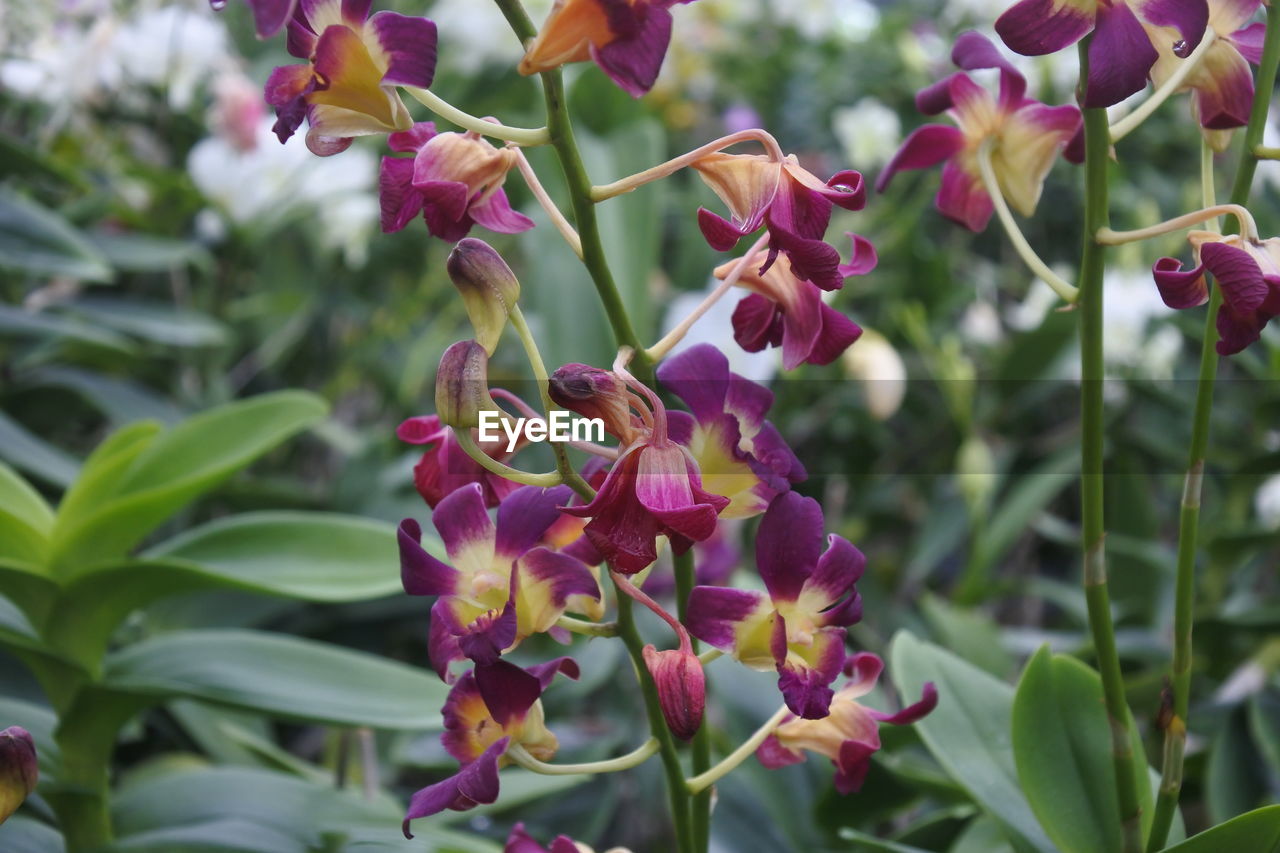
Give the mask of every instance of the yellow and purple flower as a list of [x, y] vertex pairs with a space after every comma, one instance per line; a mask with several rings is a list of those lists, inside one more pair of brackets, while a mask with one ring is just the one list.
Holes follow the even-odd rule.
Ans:
[[499, 769], [509, 761], [505, 754], [510, 747], [518, 745], [535, 758], [544, 761], [551, 759], [558, 749], [558, 740], [546, 727], [540, 697], [559, 672], [575, 680], [579, 674], [577, 663], [563, 656], [547, 663], [524, 669], [504, 661], [476, 668], [460, 677], [450, 691], [442, 710], [445, 730], [441, 738], [445, 749], [462, 764], [457, 774], [420, 790], [411, 797], [403, 824], [404, 836], [412, 838], [409, 828], [411, 820], [436, 814], [446, 810], [463, 811], [496, 801], [499, 791]]
[[[271, 38], [285, 27], [296, 8], [299, 0], [247, 0], [254, 22], [256, 35], [261, 39]], [[226, 0], [210, 0], [210, 6], [215, 11], [219, 11], [226, 6]]]
[[1252, 241], [1236, 235], [1225, 236], [1205, 231], [1193, 231], [1188, 235], [1197, 264], [1192, 270], [1183, 270], [1181, 262], [1174, 258], [1160, 258], [1152, 268], [1155, 281], [1165, 304], [1174, 309], [1184, 309], [1204, 304], [1209, 298], [1206, 272], [1212, 274], [1221, 290], [1223, 302], [1216, 321], [1219, 338], [1215, 348], [1220, 355], [1233, 355], [1260, 339], [1262, 330], [1272, 318], [1280, 313], [1280, 238]]
[[777, 161], [765, 155], [739, 155], [717, 152], [698, 159], [691, 165], [729, 209], [729, 220], [700, 207], [697, 222], [707, 242], [718, 251], [732, 250], [742, 237], [766, 227], [769, 237], [767, 260], [760, 271], [765, 272], [781, 252], [789, 258], [794, 275], [827, 291], [842, 287], [839, 253], [823, 240], [834, 206], [857, 212], [865, 206], [866, 194], [861, 174], [853, 170], [841, 171], [825, 182], [800, 166], [794, 154]]
[[[505, 842], [503, 853], [594, 853], [593, 849], [562, 834], [553, 839], [549, 847], [544, 847], [526, 832], [523, 823], [517, 822]], [[626, 848], [614, 847], [604, 853], [631, 853]]]
[[[442, 424], [437, 415], [411, 417], [402, 422], [397, 429], [397, 438], [408, 443], [427, 447], [413, 470], [415, 488], [433, 510], [446, 496], [464, 486], [474, 484], [480, 486], [486, 507], [496, 507], [505, 497], [517, 489], [520, 485], [487, 470], [469, 456], [457, 441], [452, 428]], [[476, 444], [496, 461], [506, 461], [519, 447], [508, 454], [505, 440], [483, 442], [476, 438]]]
[[697, 464], [704, 489], [729, 498], [730, 504], [719, 514], [721, 518], [747, 518], [764, 512], [775, 497], [806, 478], [804, 467], [765, 415], [774, 401], [770, 390], [730, 371], [728, 359], [711, 344], [699, 344], [665, 360], [658, 368], [657, 379], [689, 407], [693, 415], [668, 410], [668, 420], [673, 438], [688, 447]]
[[[781, 347], [784, 369], [791, 370], [803, 363], [826, 365], [836, 359], [861, 336], [862, 330], [856, 323], [824, 302], [818, 285], [797, 276], [787, 255], [778, 257], [770, 265], [768, 253], [761, 251], [748, 261], [748, 267], [738, 280], [738, 285], [752, 292], [735, 307], [732, 319], [735, 340], [746, 352], [758, 352], [768, 347]], [[877, 256], [870, 242], [860, 236], [849, 234], [853, 244], [851, 262], [837, 266], [837, 273], [841, 278], [869, 273], [877, 264]], [[738, 261], [730, 261], [714, 269], [714, 275], [721, 280], [729, 276]]]
[[865, 567], [865, 557], [856, 547], [838, 535], [827, 536], [827, 550], [823, 551], [823, 517], [817, 501], [789, 491], [777, 497], [764, 515], [756, 539], [756, 561], [767, 592], [698, 585], [688, 599], [687, 623], [690, 633], [756, 670], [777, 669], [780, 689], [789, 710], [806, 719], [825, 718], [834, 693], [829, 685], [838, 676], [844, 657], [845, 628], [861, 618], [861, 600], [855, 586]]
[[834, 783], [838, 793], [847, 794], [860, 790], [870, 765], [871, 756], [880, 748], [879, 727], [881, 723], [904, 725], [916, 722], [936, 708], [938, 696], [933, 683], [925, 683], [921, 700], [894, 714], [889, 714], [865, 707], [856, 701], [874, 689], [884, 663], [875, 654], [862, 653], [849, 657], [843, 672], [853, 679], [835, 693], [828, 716], [817, 720], [788, 716], [762, 744], [756, 754], [763, 765], [771, 769], [805, 761], [804, 751], [809, 751], [828, 757], [836, 767]]
[[516, 152], [506, 148], [497, 148], [475, 132], [454, 132], [436, 133], [433, 122], [420, 122], [408, 129], [390, 134], [387, 142], [393, 151], [414, 154], [414, 158], [386, 157], [382, 159], [379, 181], [383, 232], [400, 231], [421, 212], [431, 234], [451, 243], [461, 240], [476, 223], [496, 233], [517, 233], [534, 228], [534, 222], [512, 208], [502, 187], [508, 173], [516, 164]]
[[[881, 193], [899, 170], [928, 168], [944, 161], [942, 182], [934, 204], [944, 216], [977, 232], [985, 228], [994, 210], [992, 199], [984, 186], [978, 164], [979, 150], [986, 144], [1000, 192], [1013, 208], [1027, 217], [1034, 213], [1048, 172], [1056, 158], [1081, 127], [1081, 112], [1073, 105], [1051, 107], [1026, 97], [1026, 80], [985, 37], [971, 31], [959, 36], [952, 53], [953, 62], [963, 70], [921, 91], [916, 98], [917, 107], [928, 116], [946, 111], [958, 126], [925, 125], [911, 134], [878, 178], [876, 188]], [[964, 71], [998, 67], [1001, 73], [998, 98], [979, 85]]]
[[587, 566], [576, 559], [537, 544], [559, 515], [558, 505], [568, 502], [571, 491], [566, 485], [549, 489], [524, 485], [507, 496], [498, 507], [496, 526], [488, 513], [481, 487], [476, 483], [456, 490], [437, 505], [431, 519], [443, 542], [451, 565], [436, 558], [421, 547], [421, 526], [411, 518], [402, 521], [398, 536], [403, 587], [409, 595], [439, 596], [431, 611], [428, 654], [437, 673], [448, 682], [450, 663], [468, 657], [480, 665], [491, 664], [533, 634], [547, 632], [567, 610], [586, 614], [601, 597], [598, 579]]
[[594, 61], [616, 84], [633, 97], [640, 97], [651, 89], [657, 77], [670, 42], [672, 26], [671, 7], [678, 3], [686, 4], [694, 0], [556, 0], [551, 12], [528, 49], [518, 68], [520, 74], [529, 75], [553, 69], [567, 63]]
[[1072, 45], [1091, 32], [1093, 36], [1088, 49], [1089, 65], [1084, 107], [1106, 107], [1115, 104], [1144, 88], [1158, 53], [1144, 25], [1173, 28], [1173, 33], [1155, 36], [1167, 40], [1172, 51], [1181, 57], [1187, 56], [1199, 45], [1208, 23], [1209, 14], [1205, 0], [1021, 0], [999, 17], [995, 25], [996, 31], [1011, 50], [1022, 55], [1035, 56], [1053, 53]]
[[326, 157], [346, 149], [354, 136], [409, 130], [414, 124], [395, 87], [401, 85], [429, 88], [435, 75], [437, 33], [433, 21], [385, 10], [369, 16], [371, 0], [301, 0], [289, 24], [287, 45], [290, 55], [307, 60], [307, 64], [276, 67], [265, 86], [265, 100], [277, 110], [276, 134], [282, 142], [290, 138], [305, 118], [309, 125], [306, 143], [315, 154]]

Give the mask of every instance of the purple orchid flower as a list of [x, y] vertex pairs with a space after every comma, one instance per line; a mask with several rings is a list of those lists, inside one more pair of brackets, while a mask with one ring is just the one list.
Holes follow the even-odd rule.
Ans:
[[419, 122], [408, 130], [390, 134], [387, 142], [393, 151], [415, 153], [414, 158], [386, 157], [382, 158], [379, 178], [382, 230], [387, 233], [401, 230], [421, 212], [431, 234], [450, 243], [461, 240], [476, 223], [496, 233], [518, 233], [535, 227], [533, 221], [511, 208], [502, 186], [507, 174], [516, 164], [517, 156], [511, 149], [494, 147], [478, 133], [436, 133], [433, 122]]
[[33, 738], [27, 730], [19, 726], [10, 726], [0, 732], [0, 824], [4, 823], [22, 804], [35, 789], [38, 781], [38, 765], [37, 754]]
[[757, 670], [777, 669], [779, 685], [788, 708], [803, 719], [825, 718], [834, 693], [829, 685], [837, 677], [845, 657], [844, 646], [845, 628], [861, 619], [861, 599], [854, 586], [865, 566], [864, 554], [842, 537], [830, 535], [823, 553], [823, 517], [817, 502], [791, 491], [778, 496], [763, 517], [756, 539], [756, 561], [768, 593], [704, 585], [693, 588], [688, 601], [688, 629], [694, 636], [730, 654], [746, 665]]
[[990, 146], [991, 163], [1001, 192], [1015, 210], [1027, 216], [1034, 214], [1049, 168], [1082, 126], [1080, 110], [1071, 104], [1052, 108], [1025, 96], [1026, 80], [983, 35], [971, 31], [960, 35], [951, 54], [954, 64], [966, 71], [989, 68], [1000, 69], [999, 96], [995, 97], [961, 71], [917, 93], [916, 107], [929, 116], [946, 111], [959, 126], [925, 125], [911, 134], [878, 178], [875, 190], [882, 193], [899, 170], [928, 168], [946, 160], [935, 205], [944, 216], [974, 231], [983, 231], [994, 212], [993, 202], [981, 179], [977, 156], [982, 145]]
[[1280, 313], [1280, 237], [1257, 241], [1247, 240], [1237, 235], [1225, 236], [1205, 231], [1193, 231], [1188, 235], [1198, 264], [1192, 270], [1183, 270], [1181, 262], [1174, 258], [1160, 258], [1152, 268], [1155, 281], [1165, 304], [1174, 309], [1190, 308], [1206, 303], [1209, 297], [1205, 272], [1211, 273], [1221, 289], [1223, 302], [1216, 321], [1219, 338], [1215, 348], [1220, 355], [1233, 355], [1260, 339], [1262, 330], [1272, 318]]
[[[429, 507], [434, 509], [445, 497], [466, 485], [477, 484], [482, 488], [486, 506], [495, 507], [509, 494], [519, 488], [518, 484], [490, 472], [466, 454], [455, 438], [453, 429], [442, 424], [437, 415], [410, 417], [397, 427], [397, 438], [411, 444], [428, 446], [423, 455], [414, 468], [414, 485]], [[482, 442], [477, 439], [477, 445], [497, 461], [505, 461], [512, 454], [505, 451], [506, 441]]]
[[[266, 39], [274, 36], [283, 29], [295, 12], [299, 0], [246, 0], [254, 19], [255, 33], [259, 39]], [[224, 8], [227, 0], [210, 0], [210, 7], [216, 12]]]
[[529, 75], [557, 68], [566, 63], [593, 61], [621, 88], [633, 97], [640, 97], [651, 89], [658, 75], [670, 41], [672, 26], [671, 7], [678, 3], [687, 4], [694, 0], [631, 0], [625, 3], [614, 0], [556, 0], [552, 10], [518, 66], [520, 74]]
[[528, 834], [523, 823], [516, 823], [506, 841], [502, 853], [592, 853], [591, 849], [577, 842], [565, 835], [560, 835], [553, 839], [549, 847], [544, 847]]
[[1184, 58], [1198, 46], [1207, 26], [1209, 14], [1205, 0], [1021, 0], [999, 17], [995, 25], [996, 31], [1011, 50], [1022, 55], [1033, 56], [1050, 54], [1074, 44], [1090, 32], [1094, 34], [1088, 50], [1089, 65], [1084, 107], [1106, 107], [1115, 104], [1144, 88], [1158, 53], [1144, 25], [1173, 28], [1177, 33], [1170, 36], [1172, 49]]
[[455, 491], [438, 504], [432, 518], [452, 565], [440, 561], [420, 546], [421, 528], [415, 520], [405, 519], [399, 529], [402, 581], [407, 594], [439, 596], [431, 611], [429, 655], [436, 672], [448, 682], [451, 662], [467, 657], [479, 664], [491, 664], [532, 634], [547, 632], [566, 611], [587, 612], [601, 597], [599, 582], [589, 568], [577, 560], [537, 544], [559, 515], [557, 506], [568, 501], [571, 491], [566, 485], [548, 489], [523, 485], [504, 499], [498, 509], [496, 526], [489, 516], [480, 485], [473, 484]]
[[292, 56], [307, 60], [307, 64], [277, 67], [265, 85], [265, 100], [276, 109], [277, 119], [274, 130], [282, 143], [292, 136], [305, 118], [308, 122], [307, 145], [316, 155], [327, 156], [346, 150], [355, 136], [409, 130], [414, 122], [395, 89], [398, 84], [426, 88], [431, 85], [435, 71], [437, 34], [434, 22], [385, 10], [369, 17], [372, 0], [300, 0], [288, 29], [287, 49]]
[[412, 838], [410, 823], [413, 819], [434, 815], [446, 810], [463, 811], [496, 801], [499, 791], [499, 770], [507, 761], [504, 754], [512, 745], [519, 745], [535, 758], [545, 761], [553, 758], [558, 748], [557, 738], [546, 728], [540, 697], [559, 672], [575, 680], [579, 675], [578, 665], [570, 658], [563, 657], [526, 669], [501, 661], [466, 672], [453, 686], [442, 709], [445, 730], [441, 738], [445, 749], [462, 764], [457, 774], [420, 790], [411, 797], [402, 828], [406, 838]]
[[804, 751], [811, 751], [829, 757], [836, 768], [834, 783], [837, 791], [846, 795], [860, 790], [869, 768], [871, 756], [880, 748], [879, 724], [905, 725], [917, 722], [936, 707], [938, 696], [933, 683], [925, 683], [921, 700], [894, 714], [889, 714], [865, 707], [856, 701], [873, 689], [883, 668], [883, 661], [875, 654], [861, 653], [848, 658], [843, 673], [854, 678], [838, 691], [831, 702], [829, 715], [819, 720], [804, 719], [788, 716], [757, 750], [757, 757], [765, 767], [772, 769], [805, 761]]
[[825, 290], [839, 289], [843, 283], [839, 253], [823, 240], [834, 206], [855, 212], [865, 207], [866, 195], [862, 174], [852, 170], [840, 171], [825, 183], [800, 166], [794, 155], [775, 161], [764, 155], [735, 155], [718, 152], [696, 160], [692, 166], [729, 209], [732, 218], [728, 220], [701, 207], [698, 212], [698, 223], [707, 242], [718, 251], [730, 251], [742, 237], [766, 227], [769, 237], [768, 257], [760, 272], [766, 271], [781, 251], [789, 258], [794, 275]]

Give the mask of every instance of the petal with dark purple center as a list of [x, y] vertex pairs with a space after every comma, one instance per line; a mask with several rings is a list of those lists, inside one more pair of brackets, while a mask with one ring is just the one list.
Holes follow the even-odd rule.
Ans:
[[698, 586], [690, 592], [685, 623], [688, 629], [695, 637], [723, 651], [732, 651], [735, 643], [737, 626], [762, 607], [766, 602], [764, 595], [756, 591], [724, 587]]
[[902, 169], [918, 169], [931, 167], [953, 156], [965, 146], [964, 134], [957, 128], [945, 125], [926, 125], [914, 131], [906, 140], [878, 177], [875, 188], [877, 192], [883, 192], [894, 175]]
[[796, 601], [805, 582], [817, 564], [822, 552], [824, 518], [818, 502], [791, 491], [778, 497], [763, 517], [756, 538], [756, 561], [761, 577], [774, 601]]
[[1076, 43], [1093, 29], [1098, 4], [1096, 0], [1022, 0], [999, 17], [995, 24], [995, 30], [1010, 49], [1022, 55], [1035, 56], [1054, 53]]
[[1238, 314], [1250, 314], [1262, 306], [1270, 291], [1257, 262], [1244, 250], [1219, 242], [1207, 242], [1200, 247], [1200, 256], [1203, 264], [1216, 280], [1221, 290], [1225, 304]]
[[1158, 260], [1153, 266], [1153, 276], [1163, 302], [1170, 308], [1185, 309], [1203, 304], [1208, 301], [1209, 295], [1203, 264], [1190, 270], [1183, 270], [1181, 261], [1175, 258], [1165, 257]]
[[1098, 4], [1095, 32], [1089, 46], [1089, 67], [1084, 106], [1091, 108], [1111, 106], [1145, 88], [1151, 68], [1159, 56], [1146, 31], [1126, 3]]
[[421, 545], [421, 528], [417, 521], [405, 518], [400, 524], [397, 535], [401, 565], [401, 578], [405, 592], [410, 595], [447, 595], [456, 593], [459, 575], [455, 569], [432, 556]]
[[505, 751], [510, 739], [503, 737], [487, 748], [476, 761], [462, 767], [456, 775], [420, 790], [411, 797], [402, 828], [406, 838], [413, 838], [409, 828], [411, 820], [436, 814], [445, 810], [465, 811], [480, 804], [488, 804], [496, 801], [499, 793], [498, 759]]
[[382, 82], [387, 84], [429, 88], [433, 81], [437, 56], [437, 29], [434, 21], [421, 17], [410, 17], [391, 11], [380, 11], [369, 19], [367, 27], [371, 30], [384, 53], [387, 65]]
[[631, 13], [639, 18], [633, 31], [620, 38], [616, 38], [606, 45], [591, 45], [591, 54], [594, 61], [616, 84], [633, 97], [641, 97], [651, 89], [658, 75], [671, 38], [672, 16], [666, 9], [651, 3], [637, 3], [631, 6]]
[[540, 541], [548, 529], [560, 516], [559, 506], [567, 504], [573, 491], [565, 485], [548, 488], [526, 485], [518, 488], [505, 498], [498, 509], [495, 553], [503, 558], [514, 559], [523, 554]]

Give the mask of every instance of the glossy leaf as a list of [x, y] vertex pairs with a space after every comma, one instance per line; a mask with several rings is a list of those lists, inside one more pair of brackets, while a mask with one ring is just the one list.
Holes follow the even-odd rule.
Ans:
[[1280, 853], [1280, 805], [1270, 805], [1239, 816], [1196, 835], [1179, 844], [1166, 848], [1166, 853], [1254, 853]]
[[40, 276], [59, 276], [88, 281], [102, 282], [111, 279], [112, 272], [102, 255], [82, 234], [58, 214], [10, 189], [0, 189], [0, 268]]
[[78, 474], [79, 464], [77, 460], [59, 448], [43, 440], [4, 413], [0, 411], [0, 456], [16, 468], [44, 482], [63, 487], [71, 483]]
[[0, 826], [0, 849], [7, 853], [65, 853], [66, 848], [61, 834], [55, 829], [46, 824], [24, 815], [20, 814], [11, 817]]
[[9, 559], [38, 565], [43, 563], [47, 546], [48, 535], [53, 525], [53, 512], [38, 492], [23, 478], [7, 465], [0, 461], [0, 559]]

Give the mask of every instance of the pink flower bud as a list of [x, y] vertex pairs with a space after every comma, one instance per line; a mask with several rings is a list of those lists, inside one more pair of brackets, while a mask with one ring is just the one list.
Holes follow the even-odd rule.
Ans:
[[446, 263], [448, 274], [463, 298], [465, 308], [475, 330], [477, 340], [490, 355], [494, 352], [508, 318], [520, 295], [520, 285], [513, 272], [498, 253], [485, 242], [474, 238], [467, 238], [460, 241], [451, 252]]
[[637, 422], [631, 414], [631, 396], [623, 379], [611, 371], [579, 363], [570, 363], [559, 368], [550, 376], [549, 391], [552, 398], [558, 405], [585, 417], [601, 419], [607, 432], [617, 438], [625, 446], [635, 439]]
[[655, 682], [663, 715], [669, 729], [682, 740], [690, 740], [701, 726], [705, 705], [705, 677], [700, 660], [689, 650], [669, 650], [659, 651], [651, 644], [644, 647], [643, 654], [646, 665]]
[[0, 823], [4, 822], [22, 803], [36, 787], [38, 776], [36, 751], [32, 737], [24, 728], [13, 726], [0, 732]]

